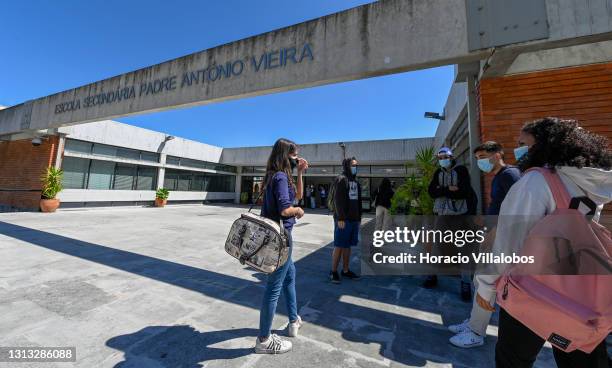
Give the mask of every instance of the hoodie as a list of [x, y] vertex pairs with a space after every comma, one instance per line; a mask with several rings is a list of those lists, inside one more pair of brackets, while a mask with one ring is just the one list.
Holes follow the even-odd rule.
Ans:
[[[510, 189], [500, 208], [500, 216], [492, 252], [498, 254], [502, 252], [506, 253], [519, 252], [523, 243], [532, 227], [541, 219], [555, 210], [556, 206], [552, 193], [545, 179], [539, 172], [531, 171], [522, 176]], [[612, 201], [612, 171], [594, 168], [558, 167], [556, 170], [569, 193], [571, 197], [582, 196], [586, 195], [598, 205], [593, 221], [598, 221], [604, 204]], [[498, 275], [477, 275], [478, 289], [478, 294], [493, 305], [495, 301], [495, 282], [503, 270], [500, 267]]]

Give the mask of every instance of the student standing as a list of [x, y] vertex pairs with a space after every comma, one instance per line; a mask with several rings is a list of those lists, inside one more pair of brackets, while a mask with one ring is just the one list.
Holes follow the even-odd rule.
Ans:
[[[448, 229], [464, 230], [468, 229], [470, 225], [467, 220], [467, 216], [476, 215], [477, 197], [471, 185], [470, 175], [467, 168], [462, 165], [458, 165], [454, 157], [451, 149], [447, 147], [443, 147], [438, 151], [437, 155], [440, 168], [435, 171], [428, 188], [429, 195], [434, 199], [434, 207], [433, 212], [437, 216], [436, 220], [437, 228], [441, 230]], [[469, 301], [472, 299], [471, 294], [471, 274], [466, 273], [461, 275], [461, 296], [464, 301]], [[428, 288], [433, 288], [437, 286], [437, 276], [431, 275], [423, 282], [423, 287]]]
[[[278, 354], [290, 351], [292, 347], [291, 341], [281, 339], [278, 335], [271, 333], [271, 327], [277, 304], [281, 291], [285, 294], [289, 319], [287, 332], [290, 337], [296, 337], [302, 324], [302, 320], [297, 313], [297, 307], [295, 285], [296, 270], [291, 257], [293, 243], [291, 232], [296, 220], [304, 215], [303, 209], [292, 205], [295, 199], [301, 199], [303, 192], [303, 183], [302, 174], [308, 167], [308, 161], [298, 157], [298, 146], [292, 141], [282, 138], [277, 140], [268, 159], [263, 191], [264, 195], [261, 215], [277, 222], [282, 220], [288, 238], [289, 256], [285, 264], [267, 276], [267, 281], [260, 311], [260, 330], [256, 343], [255, 352], [265, 354]], [[293, 180], [292, 171], [297, 168], [297, 183]]]
[[334, 195], [334, 248], [332, 256], [332, 269], [330, 272], [330, 278], [333, 283], [340, 283], [340, 276], [337, 269], [341, 258], [343, 265], [342, 277], [349, 279], [359, 279], [358, 275], [351, 271], [349, 267], [351, 251], [351, 247], [358, 244], [359, 231], [362, 214], [362, 207], [361, 188], [357, 180], [357, 161], [354, 157], [345, 159], [342, 161], [343, 173], [336, 178], [333, 185], [335, 186]]
[[309, 185], [307, 187], [306, 185], [305, 196], [305, 207], [307, 206], [311, 208], [314, 208], [312, 207], [312, 203], [311, 201], [313, 193], [312, 187], [313, 186]]
[[326, 189], [324, 185], [320, 185], [319, 193], [321, 201], [321, 208], [326, 208], [327, 197], [327, 193]]
[[[558, 175], [570, 196], [575, 197], [587, 196], [596, 206], [593, 221], [598, 221], [604, 204], [612, 201], [612, 152], [609, 148], [611, 143], [604, 137], [596, 135], [580, 127], [575, 120], [564, 120], [556, 118], [544, 118], [524, 125], [519, 136], [519, 146], [515, 151], [519, 169], [523, 172], [534, 167], [546, 168]], [[493, 248], [495, 252], [518, 253], [533, 226], [556, 209], [556, 202], [544, 176], [539, 171], [530, 171], [524, 175], [510, 190], [502, 204]], [[531, 368], [545, 341], [502, 308], [500, 312], [498, 336], [495, 357], [497, 368]], [[605, 339], [589, 354], [577, 350], [567, 353], [553, 346], [554, 357], [558, 368], [609, 368]], [[483, 309], [494, 311], [493, 304], [496, 296], [494, 283], [499, 276], [493, 275], [477, 275], [478, 285], [476, 300]], [[610, 326], [600, 326], [605, 329]]]
[[[495, 216], [499, 215], [500, 206], [513, 184], [520, 179], [520, 171], [516, 167], [507, 165], [504, 161], [504, 154], [502, 145], [493, 141], [489, 141], [475, 148], [474, 153], [477, 159], [478, 168], [485, 173], [493, 176], [491, 187], [491, 196], [489, 205], [485, 212], [486, 216]], [[465, 320], [463, 323], [449, 326], [449, 330], [457, 335], [450, 338], [450, 343], [458, 347], [467, 348], [482, 346], [486, 335], [486, 329], [491, 317], [492, 312], [481, 308], [474, 299], [470, 318]]]
[[385, 230], [389, 229], [391, 222], [390, 207], [391, 209], [391, 200], [394, 194], [392, 187], [391, 182], [388, 178], [383, 178], [383, 179], [379, 187], [374, 192], [372, 197], [375, 199], [376, 219], [375, 230]]

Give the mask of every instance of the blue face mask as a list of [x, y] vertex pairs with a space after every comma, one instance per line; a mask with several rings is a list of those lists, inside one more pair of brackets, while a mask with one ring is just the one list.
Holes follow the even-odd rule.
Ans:
[[491, 172], [494, 166], [490, 161], [489, 158], [482, 158], [484, 159], [479, 159], [477, 162], [478, 167], [484, 172], [487, 173]]
[[521, 159], [528, 151], [529, 150], [529, 146], [523, 145], [525, 146], [521, 146], [514, 149], [514, 154], [515, 158], [517, 161]]
[[356, 175], [357, 173], [357, 167], [355, 166], [351, 166], [351, 171], [352, 175]]
[[442, 159], [440, 160], [439, 161], [439, 165], [444, 168], [446, 168], [450, 167], [451, 163], [451, 160], [449, 159]]

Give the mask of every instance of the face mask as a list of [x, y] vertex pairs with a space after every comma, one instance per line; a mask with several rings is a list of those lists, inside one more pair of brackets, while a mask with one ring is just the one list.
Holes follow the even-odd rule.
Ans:
[[529, 146], [528, 146], [524, 145], [526, 146], [521, 146], [514, 149], [514, 155], [517, 161], [521, 159], [528, 151], [529, 150]]
[[444, 168], [446, 168], [450, 167], [451, 163], [451, 160], [449, 159], [442, 159], [440, 160], [439, 161], [439, 165]]
[[357, 168], [356, 166], [352, 166], [351, 169], [351, 171], [352, 175], [356, 175], [357, 173]]
[[479, 159], [477, 162], [478, 167], [484, 172], [487, 173], [491, 172], [494, 166], [487, 157], [482, 159]]
[[297, 156], [296, 158], [293, 157], [289, 158], [292, 171], [294, 169], [295, 169], [296, 166], [297, 168], [298, 162]]

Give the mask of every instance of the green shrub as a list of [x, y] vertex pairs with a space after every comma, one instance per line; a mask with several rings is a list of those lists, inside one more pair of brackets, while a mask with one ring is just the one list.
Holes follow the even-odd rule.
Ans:
[[156, 198], [161, 199], [159, 200], [164, 200], [168, 199], [169, 195], [169, 190], [164, 188], [161, 188], [156, 191]]
[[49, 167], [46, 171], [41, 178], [42, 186], [41, 199], [55, 199], [57, 194], [63, 189], [62, 184], [63, 170], [53, 167]]
[[429, 215], [433, 214], [433, 200], [428, 193], [428, 187], [434, 173], [437, 169], [435, 151], [433, 147], [426, 147], [418, 150], [415, 159], [415, 164], [407, 164], [407, 167], [416, 169], [417, 173], [414, 173], [407, 177], [405, 182], [397, 188], [391, 202], [391, 213], [395, 215], [399, 214], [422, 215]]

